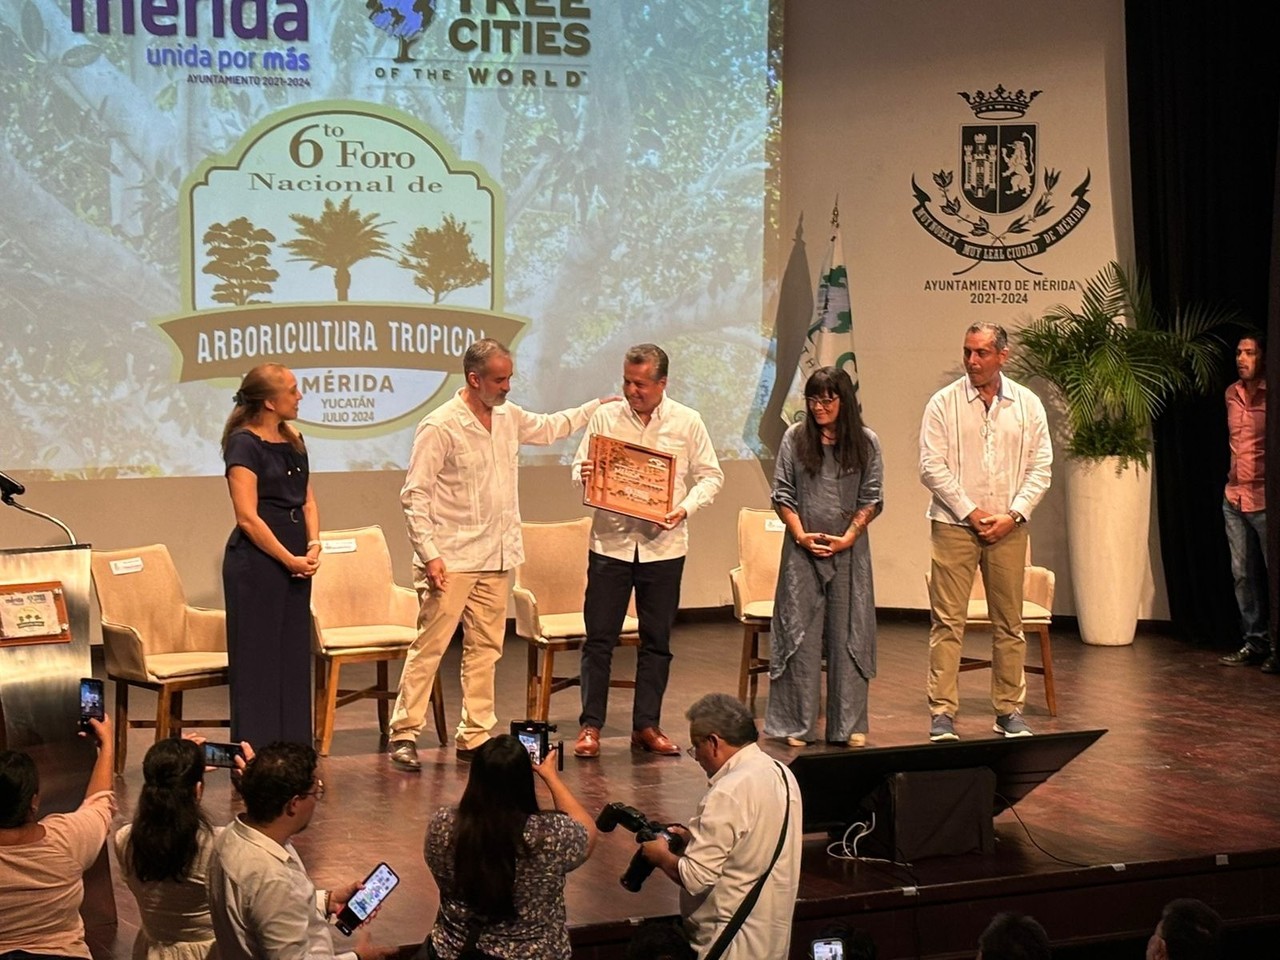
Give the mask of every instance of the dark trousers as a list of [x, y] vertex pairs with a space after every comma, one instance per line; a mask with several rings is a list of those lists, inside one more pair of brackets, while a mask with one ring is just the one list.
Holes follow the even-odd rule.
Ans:
[[[282, 565], [259, 549], [238, 529], [231, 534], [224, 556], [223, 579], [226, 612], [232, 742], [246, 740], [257, 746], [280, 740], [309, 744], [313, 741], [311, 663], [310, 578], [293, 578]], [[306, 534], [299, 509], [297, 523], [264, 512], [263, 516], [283, 545], [297, 556], [306, 553]]]
[[668, 680], [671, 657], [670, 635], [678, 608], [684, 557], [643, 563], [636, 558], [629, 562], [590, 552], [584, 610], [586, 637], [581, 656], [582, 711], [579, 724], [603, 728], [606, 716], [613, 650], [617, 646], [633, 588], [635, 595], [640, 641], [637, 659], [632, 730], [660, 726], [661, 706]]

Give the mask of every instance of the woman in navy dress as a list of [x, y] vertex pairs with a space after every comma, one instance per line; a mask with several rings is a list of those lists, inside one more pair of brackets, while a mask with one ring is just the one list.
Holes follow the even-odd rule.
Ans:
[[227, 618], [232, 740], [265, 743], [279, 740], [312, 743], [310, 601], [311, 579], [319, 566], [318, 512], [310, 484], [307, 453], [300, 433], [288, 422], [296, 419], [301, 396], [295, 375], [281, 364], [263, 364], [247, 373], [235, 397], [236, 406], [227, 421], [222, 440], [225, 469], [236, 521], [224, 553], [223, 578]]

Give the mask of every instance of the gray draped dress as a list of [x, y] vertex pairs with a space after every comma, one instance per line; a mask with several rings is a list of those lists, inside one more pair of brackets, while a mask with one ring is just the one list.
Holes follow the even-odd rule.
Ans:
[[[764, 727], [766, 735], [817, 741], [821, 693], [821, 660], [827, 658], [826, 741], [842, 744], [853, 733], [866, 733], [868, 685], [876, 670], [876, 620], [869, 539], [865, 530], [849, 550], [820, 559], [797, 545], [789, 535], [784, 539], [773, 619], [769, 698]], [[811, 476], [794, 454], [797, 438], [804, 425], [799, 422], [786, 431], [777, 460], [771, 500], [776, 507], [788, 507], [799, 515], [804, 531], [844, 535], [856, 511], [871, 504], [882, 504], [883, 464], [878, 436], [864, 427], [871, 444], [871, 458], [864, 472], [841, 475], [830, 448], [826, 448], [821, 472]]]

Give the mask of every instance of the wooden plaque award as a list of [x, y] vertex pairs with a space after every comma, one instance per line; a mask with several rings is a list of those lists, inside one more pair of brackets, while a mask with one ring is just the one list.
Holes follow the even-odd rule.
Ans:
[[589, 460], [592, 465], [590, 480], [584, 487], [584, 504], [660, 524], [672, 510], [675, 467], [675, 455], [598, 434], [592, 434], [589, 447]]

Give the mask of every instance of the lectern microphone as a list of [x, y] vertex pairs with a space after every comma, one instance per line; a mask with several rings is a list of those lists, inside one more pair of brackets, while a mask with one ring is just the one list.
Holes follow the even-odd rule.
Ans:
[[0, 498], [7, 502], [14, 496], [25, 494], [25, 486], [21, 483], [0, 471]]

